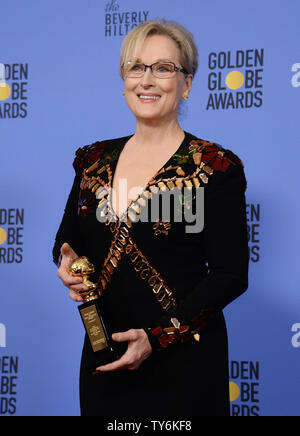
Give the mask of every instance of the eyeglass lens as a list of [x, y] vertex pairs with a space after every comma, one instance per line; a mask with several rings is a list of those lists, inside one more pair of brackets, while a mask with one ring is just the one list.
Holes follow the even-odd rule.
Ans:
[[[152, 72], [154, 76], [163, 78], [164, 77], [168, 77], [173, 75], [175, 71], [175, 66], [173, 63], [163, 62], [159, 62], [154, 64], [150, 67]], [[128, 76], [126, 77], [140, 77], [143, 75], [147, 68], [148, 67], [141, 63], [135, 63], [129, 70], [126, 75]]]

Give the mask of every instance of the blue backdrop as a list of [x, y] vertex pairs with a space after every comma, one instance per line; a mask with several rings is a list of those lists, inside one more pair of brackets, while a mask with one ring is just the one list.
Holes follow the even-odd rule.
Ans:
[[299, 284], [299, 168], [300, 36], [299, 32], [300, 4], [298, 0], [264, 2], [257, 0], [242, 4], [235, 0], [189, 1], [184, 4], [181, 0], [101, 0], [28, 1], [16, 0], [12, 3], [1, 1], [0, 52], [0, 287], [0, 415], [79, 415], [78, 379], [83, 330], [76, 307], [56, 277], [56, 270], [51, 261], [51, 248], [73, 178], [72, 159], [77, 148], [95, 141], [134, 133], [135, 121], [122, 97], [123, 83], [117, 74], [120, 46], [125, 33], [141, 21], [162, 17], [179, 21], [193, 33], [199, 49], [200, 65], [189, 101], [184, 108], [180, 123], [184, 129], [231, 149], [243, 160], [248, 181], [247, 202], [250, 256], [250, 285], [247, 293], [228, 307], [225, 312], [229, 330], [231, 373], [231, 407], [233, 415], [300, 415], [299, 396], [300, 379], [299, 366], [300, 341]]

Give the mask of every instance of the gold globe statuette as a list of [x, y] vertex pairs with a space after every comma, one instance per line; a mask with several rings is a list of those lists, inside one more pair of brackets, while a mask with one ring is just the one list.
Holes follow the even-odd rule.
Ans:
[[83, 298], [84, 302], [87, 302], [95, 300], [99, 298], [99, 294], [98, 293], [96, 284], [89, 280], [89, 276], [95, 272], [94, 265], [89, 261], [87, 257], [83, 256], [78, 258], [71, 263], [70, 268], [70, 273], [75, 277], [82, 277], [84, 285], [88, 286], [89, 290], [87, 291], [79, 291], [79, 295]]

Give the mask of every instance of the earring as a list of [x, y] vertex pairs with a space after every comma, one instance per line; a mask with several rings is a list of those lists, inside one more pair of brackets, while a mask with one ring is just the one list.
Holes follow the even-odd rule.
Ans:
[[187, 93], [183, 95], [183, 99], [186, 100], [190, 99], [189, 98], [189, 94]]
[[123, 93], [123, 96], [125, 96], [125, 90]]

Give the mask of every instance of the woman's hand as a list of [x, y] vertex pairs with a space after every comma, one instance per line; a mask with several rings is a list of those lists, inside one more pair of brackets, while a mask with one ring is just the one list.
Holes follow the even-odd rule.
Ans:
[[112, 335], [112, 339], [117, 342], [128, 342], [128, 348], [124, 355], [118, 360], [113, 362], [106, 365], [101, 366], [96, 369], [95, 374], [98, 374], [111, 371], [124, 370], [135, 370], [139, 368], [143, 361], [149, 357], [152, 353], [152, 348], [148, 339], [146, 332], [142, 329], [132, 329], [125, 332], [120, 333], [116, 333]]
[[78, 258], [77, 254], [73, 250], [68, 243], [64, 243], [61, 248], [61, 263], [59, 268], [57, 272], [58, 277], [62, 280], [63, 284], [69, 289], [69, 293], [70, 297], [73, 301], [80, 302], [84, 300], [79, 296], [78, 291], [87, 291], [88, 287], [82, 283], [82, 277], [76, 277], [72, 276], [69, 270], [70, 265], [74, 260]]

